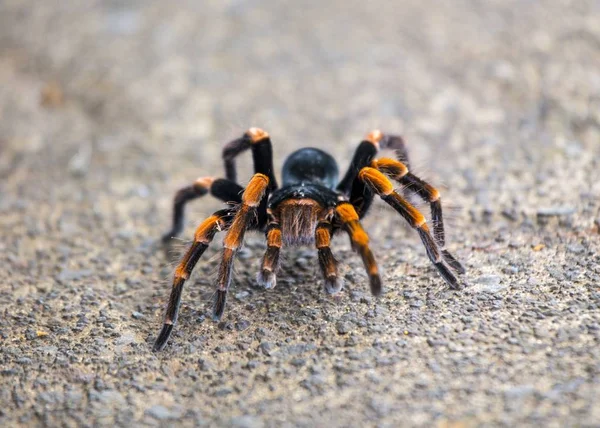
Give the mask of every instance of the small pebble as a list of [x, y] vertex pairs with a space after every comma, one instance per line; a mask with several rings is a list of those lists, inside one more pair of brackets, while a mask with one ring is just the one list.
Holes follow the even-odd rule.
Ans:
[[341, 321], [337, 323], [336, 324], [336, 329], [338, 333], [342, 335], [347, 334], [352, 330], [352, 327], [351, 323], [345, 321]]
[[178, 416], [178, 414], [174, 413], [167, 408], [161, 405], [155, 405], [147, 409], [145, 413], [150, 416], [154, 418], [159, 420], [163, 420], [176, 419]]
[[473, 284], [476, 284], [472, 288], [472, 290], [477, 292], [496, 293], [508, 287], [501, 284], [501, 277], [497, 275], [483, 275], [479, 277], [472, 280]]
[[238, 331], [243, 331], [247, 329], [250, 325], [250, 322], [247, 320], [241, 320], [236, 323], [235, 324], [235, 329]]
[[553, 207], [539, 208], [537, 211], [537, 215], [542, 217], [549, 216], [565, 216], [573, 214], [576, 212], [575, 208], [571, 206], [555, 206]]
[[576, 254], [580, 254], [584, 252], [585, 251], [585, 247], [583, 245], [579, 244], [569, 244], [571, 245], [567, 245], [567, 250], [572, 253]]

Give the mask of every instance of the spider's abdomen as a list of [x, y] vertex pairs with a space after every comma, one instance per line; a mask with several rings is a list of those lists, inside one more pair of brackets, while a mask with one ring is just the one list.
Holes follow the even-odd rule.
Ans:
[[330, 189], [334, 189], [338, 182], [338, 167], [333, 157], [327, 153], [317, 148], [303, 148], [289, 155], [284, 164], [282, 172], [283, 186], [287, 186], [304, 183], [312, 183], [319, 184]]

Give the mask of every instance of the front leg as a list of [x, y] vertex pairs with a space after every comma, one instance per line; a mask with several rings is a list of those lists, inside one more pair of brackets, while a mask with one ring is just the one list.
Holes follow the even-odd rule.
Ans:
[[230, 180], [235, 182], [237, 179], [237, 170], [235, 160], [237, 156], [251, 148], [253, 158], [254, 168], [254, 172], [266, 175], [269, 179], [269, 188], [271, 191], [277, 188], [277, 184], [274, 172], [273, 163], [272, 144], [269, 134], [265, 131], [259, 128], [253, 127], [244, 133], [243, 136], [228, 143], [223, 150], [222, 155], [226, 172], [226, 177]]
[[282, 234], [280, 224], [274, 219], [272, 219], [267, 228], [266, 236], [267, 240], [267, 249], [263, 257], [260, 270], [257, 276], [257, 283], [267, 289], [274, 288], [276, 284], [276, 276], [279, 269], [279, 256], [282, 245]]
[[198, 226], [194, 237], [194, 241], [177, 267], [175, 273], [171, 291], [167, 307], [165, 312], [163, 326], [161, 331], [154, 344], [154, 350], [159, 351], [164, 348], [171, 334], [178, 317], [184, 283], [189, 277], [199, 259], [208, 247], [217, 232], [228, 229], [234, 217], [235, 208], [221, 210], [216, 212]]
[[384, 201], [397, 211], [409, 224], [410, 226], [418, 232], [430, 260], [434, 265], [442, 277], [448, 284], [452, 288], [457, 290], [460, 286], [460, 282], [448, 266], [452, 266], [454, 258], [448, 259], [445, 254], [441, 252], [426, 223], [426, 220], [422, 213], [413, 206], [394, 190], [393, 185], [387, 177], [377, 169], [369, 167], [364, 167], [359, 174], [358, 179], [362, 181], [375, 193]]
[[242, 202], [224, 239], [223, 245], [224, 247], [223, 254], [219, 269], [213, 315], [213, 320], [219, 320], [224, 312], [227, 294], [231, 281], [231, 274], [236, 253], [243, 243], [246, 230], [252, 225], [261, 220], [257, 217], [259, 209], [262, 209], [262, 202], [267, 194], [269, 185], [269, 179], [265, 174], [258, 173], [253, 176], [242, 196]]
[[371, 293], [376, 296], [380, 295], [382, 290], [382, 284], [376, 261], [369, 247], [369, 238], [359, 221], [359, 216], [353, 205], [348, 202], [340, 202], [335, 209], [336, 220], [340, 223], [342, 228], [348, 233], [353, 249], [359, 253], [362, 259], [369, 278], [370, 283]]
[[330, 246], [332, 232], [333, 228], [331, 222], [327, 219], [323, 219], [317, 226], [315, 233], [315, 244], [318, 250], [318, 257], [319, 263], [324, 279], [324, 285], [325, 291], [329, 294], [336, 294], [343, 288], [344, 282], [343, 278], [339, 277], [338, 272], [338, 262], [333, 255]]
[[443, 257], [454, 270], [461, 274], [465, 274], [465, 269], [461, 264], [449, 251], [445, 249], [445, 234], [443, 221], [442, 206], [440, 192], [435, 188], [423, 180], [411, 173], [406, 165], [393, 159], [384, 158], [373, 161], [371, 166], [404, 185], [407, 190], [414, 192], [422, 199], [430, 204], [430, 209], [433, 226], [433, 235]]
[[374, 195], [370, 188], [357, 178], [359, 171], [366, 166], [370, 166], [378, 152], [382, 149], [390, 149], [395, 151], [398, 160], [408, 165], [408, 155], [403, 137], [392, 135], [386, 135], [377, 129], [368, 134], [360, 144], [356, 150], [350, 165], [344, 177], [337, 187], [338, 190], [346, 195], [350, 195], [350, 201], [354, 206], [361, 219], [365, 216], [373, 201]]

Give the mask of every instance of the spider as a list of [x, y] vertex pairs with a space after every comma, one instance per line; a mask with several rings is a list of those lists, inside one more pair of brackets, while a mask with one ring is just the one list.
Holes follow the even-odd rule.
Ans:
[[[177, 192], [174, 201], [172, 229], [162, 238], [165, 243], [182, 231], [185, 204], [208, 193], [223, 201], [230, 203], [229, 207], [215, 212], [197, 227], [193, 242], [176, 268], [162, 329], [154, 345], [154, 351], [162, 350], [168, 341], [178, 316], [183, 286], [217, 232], [226, 231], [218, 274], [212, 319], [219, 320], [223, 314], [235, 256], [242, 245], [246, 230], [265, 231], [267, 246], [257, 278], [257, 283], [265, 288], [275, 288], [281, 247], [314, 244], [317, 248], [319, 265], [323, 275], [325, 291], [330, 294], [338, 293], [343, 288], [343, 281], [338, 274], [338, 264], [330, 248], [331, 236], [343, 229], [349, 236], [353, 249], [360, 254], [369, 278], [371, 294], [381, 295], [382, 285], [375, 259], [369, 247], [369, 238], [359, 220], [365, 216], [376, 195], [392, 207], [418, 232], [429, 258], [447, 284], [455, 290], [461, 286], [456, 275], [465, 273], [463, 266], [446, 249], [440, 194], [436, 189], [410, 172], [407, 151], [402, 137], [384, 134], [378, 130], [370, 132], [357, 148], [350, 165], [342, 180], [338, 182], [338, 167], [333, 157], [318, 148], [303, 148], [291, 154], [285, 161], [282, 171], [282, 186], [278, 187], [273, 166], [271, 138], [267, 132], [258, 128], [250, 128], [243, 136], [228, 143], [223, 150], [226, 178], [203, 177]], [[400, 194], [395, 191], [391, 178], [429, 203], [433, 226], [431, 231], [423, 215]], [[247, 149], [252, 151], [255, 173], [245, 188], [238, 184], [235, 158]], [[395, 150], [397, 159], [385, 158], [376, 159], [377, 152], [385, 148]]]

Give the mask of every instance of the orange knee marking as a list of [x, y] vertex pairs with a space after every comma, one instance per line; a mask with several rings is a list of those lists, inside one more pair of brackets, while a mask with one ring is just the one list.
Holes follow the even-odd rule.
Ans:
[[187, 260], [183, 259], [185, 260], [181, 262], [176, 269], [175, 274], [175, 283], [180, 279], [184, 279], [184, 280], [188, 279], [189, 276], [185, 270], [185, 267]]
[[211, 234], [214, 232], [215, 228], [221, 228], [224, 226], [224, 222], [218, 216], [212, 215], [204, 221], [199, 225], [195, 232], [195, 242], [208, 243], [211, 239]]
[[407, 210], [408, 210], [411, 216], [414, 220], [416, 227], [424, 227], [422, 226], [428, 227], [425, 225], [426, 221], [424, 215], [413, 206], [408, 203], [406, 203]]
[[268, 232], [267, 237], [267, 245], [270, 247], [276, 247], [281, 248], [282, 244], [282, 237], [281, 230], [277, 229], [272, 229]]
[[399, 179], [404, 176], [408, 173], [408, 168], [402, 163], [394, 159], [388, 158], [383, 158], [372, 161], [372, 167], [390, 175], [393, 179]]
[[228, 249], [235, 249], [239, 248], [242, 242], [248, 221], [248, 216], [259, 204], [266, 190], [269, 183], [268, 177], [263, 174], [257, 173], [251, 179], [242, 196], [242, 204], [237, 212], [229, 230], [223, 242], [224, 247]]
[[174, 280], [173, 283], [173, 288], [181, 287], [185, 281], [186, 279], [187, 278], [179, 277], [176, 275]]
[[369, 167], [365, 167], [360, 170], [359, 174], [359, 178], [369, 185], [371, 187], [380, 195], [388, 195], [393, 193], [394, 189], [392, 184], [388, 178], [384, 176], [381, 172], [374, 168]]
[[197, 246], [199, 245], [198, 242], [194, 242], [188, 249], [184, 256], [178, 265], [175, 271], [174, 278], [174, 287], [181, 283], [189, 278], [189, 273], [187, 270], [187, 266], [192, 255], [196, 249]]
[[337, 206], [336, 210], [340, 218], [349, 230], [352, 242], [356, 245], [361, 246], [365, 246], [368, 244], [369, 240], [368, 236], [359, 223], [359, 217], [356, 211], [352, 205], [348, 203], [344, 203]]
[[319, 248], [329, 247], [330, 245], [330, 235], [329, 231], [323, 228], [318, 228], [316, 231], [315, 239], [316, 243], [316, 247]]
[[252, 178], [246, 188], [242, 196], [242, 200], [244, 204], [249, 206], [254, 207], [258, 206], [269, 184], [269, 180], [267, 176], [263, 174], [257, 173]]
[[424, 186], [429, 195], [429, 202], [434, 202], [439, 200], [441, 196], [438, 190], [432, 186], [428, 184]]
[[351, 234], [351, 239], [354, 243], [360, 247], [367, 247], [369, 240], [369, 238], [367, 234], [357, 221], [356, 222], [352, 222], [349, 226]]
[[424, 223], [417, 227], [419, 228], [426, 232], [429, 232], [430, 231], [429, 228], [426, 223]]
[[353, 221], [357, 221], [359, 219], [358, 215], [356, 211], [352, 205], [348, 203], [344, 203], [336, 206], [336, 211], [344, 223]]
[[373, 130], [366, 136], [366, 140], [374, 145], [378, 148], [379, 148], [379, 142], [384, 138], [383, 133], [379, 130]]
[[394, 191], [393, 197], [406, 211], [411, 218], [413, 222], [412, 226], [417, 228], [425, 225], [426, 220], [423, 214], [411, 204], [402, 197], [395, 192]]
[[241, 244], [244, 234], [246, 226], [246, 218], [248, 214], [249, 210], [248, 206], [242, 205], [236, 215], [232, 223], [230, 228], [225, 237], [223, 243], [224, 247], [228, 249], [237, 249]]
[[247, 135], [251, 138], [252, 143], [256, 143], [269, 137], [268, 133], [262, 129], [256, 127], [252, 127], [247, 131]]
[[197, 179], [194, 183], [194, 185], [205, 190], [209, 190], [216, 179], [213, 177], [202, 177]]

